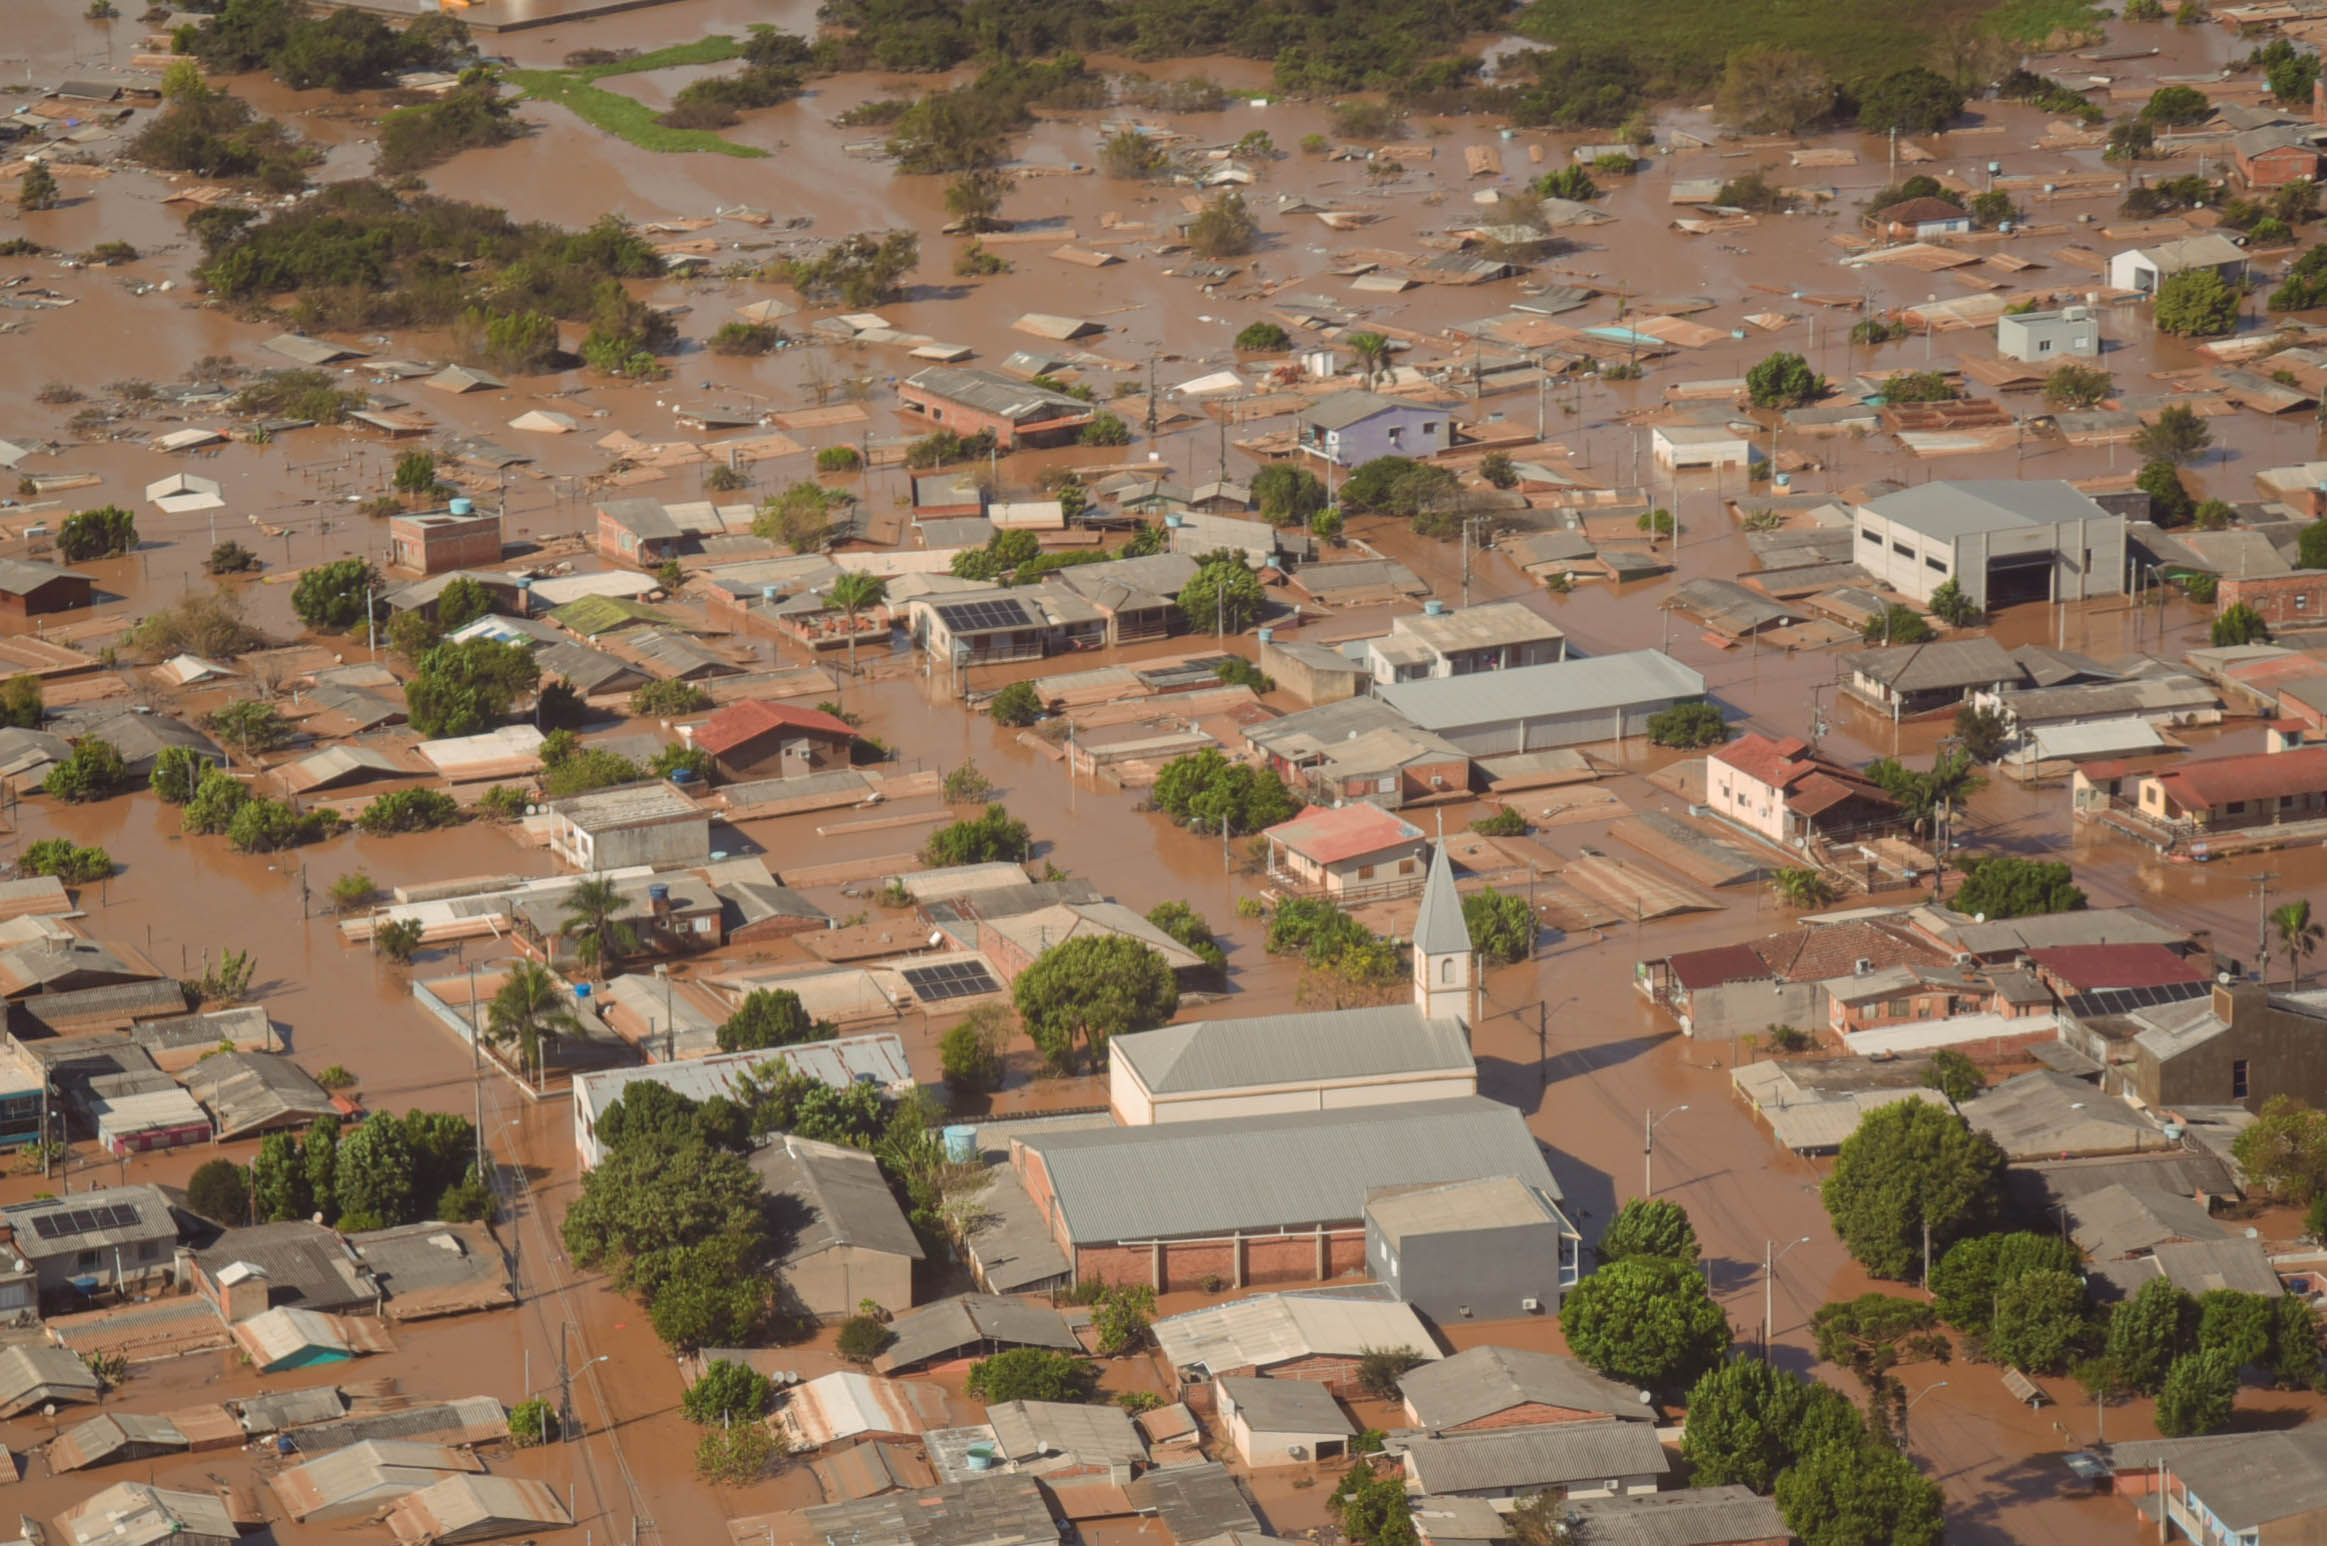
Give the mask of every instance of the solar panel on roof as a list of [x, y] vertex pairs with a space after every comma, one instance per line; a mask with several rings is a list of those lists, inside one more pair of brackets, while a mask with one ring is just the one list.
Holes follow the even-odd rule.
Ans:
[[936, 607], [937, 614], [950, 630], [969, 631], [996, 628], [1024, 626], [1029, 622], [1024, 608], [1015, 601], [979, 601]]
[[961, 961], [922, 967], [904, 968], [901, 974], [909, 989], [922, 1001], [942, 1001], [960, 997], [1000, 992], [1000, 985], [981, 962]]
[[37, 1234], [41, 1239], [56, 1239], [61, 1233], [59, 1217], [52, 1214], [45, 1214], [34, 1217], [33, 1223]]

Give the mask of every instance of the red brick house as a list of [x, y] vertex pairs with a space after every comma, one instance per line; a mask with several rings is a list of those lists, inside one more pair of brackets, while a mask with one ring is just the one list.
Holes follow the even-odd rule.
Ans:
[[0, 561], [0, 615], [23, 618], [90, 606], [93, 584], [88, 576], [43, 562], [17, 559]]
[[446, 511], [399, 515], [391, 519], [389, 529], [391, 566], [428, 576], [459, 569], [492, 566], [502, 557], [502, 525], [499, 513], [478, 513], [467, 499], [456, 499]]
[[2281, 124], [2254, 128], [2235, 135], [2231, 142], [2233, 163], [2239, 180], [2251, 191], [2268, 192], [2299, 180], [2317, 178], [2320, 167], [2320, 155], [2301, 126]]
[[1638, 1387], [1602, 1377], [1568, 1357], [1533, 1350], [1496, 1346], [1477, 1346], [1422, 1366], [1402, 1377], [1399, 1388], [1409, 1424], [1438, 1435], [1557, 1423], [1616, 1420], [1653, 1421], [1657, 1413], [1641, 1401]]
[[2221, 576], [2216, 591], [2217, 616], [2235, 605], [2248, 605], [2276, 631], [2327, 627], [2327, 570], [2303, 570], [2253, 577]]
[[690, 732], [693, 744], [710, 755], [720, 776], [731, 781], [776, 778], [848, 766], [857, 732], [843, 720], [822, 711], [763, 700], [747, 700], [724, 707]]
[[1000, 449], [1007, 451], [1021, 444], [1060, 443], [1094, 421], [1095, 408], [1083, 400], [992, 372], [940, 366], [922, 370], [898, 385], [899, 406], [961, 436], [992, 432]]

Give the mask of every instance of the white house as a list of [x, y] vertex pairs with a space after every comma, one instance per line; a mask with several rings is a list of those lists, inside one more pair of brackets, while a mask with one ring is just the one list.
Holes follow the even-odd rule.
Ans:
[[2154, 293], [2165, 276], [2204, 267], [2214, 270], [2232, 284], [2244, 276], [2247, 255], [2236, 244], [2220, 234], [2208, 232], [2145, 248], [2129, 249], [2110, 257], [2107, 278], [2113, 288], [2145, 294]]
[[1651, 430], [1652, 458], [1657, 466], [1668, 471], [1701, 468], [1741, 468], [1750, 465], [1755, 453], [1749, 438], [1730, 427], [1724, 426], [1658, 426]]

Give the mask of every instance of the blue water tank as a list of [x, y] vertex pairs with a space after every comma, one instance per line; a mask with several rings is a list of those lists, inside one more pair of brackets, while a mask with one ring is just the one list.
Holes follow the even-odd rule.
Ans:
[[942, 1129], [946, 1155], [949, 1161], [964, 1162], [974, 1160], [976, 1156], [976, 1129], [974, 1125], [961, 1124], [948, 1126]]
[[574, 996], [578, 999], [588, 999], [592, 992], [592, 985], [587, 982], [573, 984], [572, 989]]
[[682, 767], [673, 769], [669, 775], [669, 780], [675, 784], [682, 785], [690, 783], [695, 779], [696, 775], [694, 770]]
[[455, 516], [470, 516], [474, 510], [473, 501], [465, 497], [456, 497], [450, 501], [449, 510]]
[[669, 886], [665, 883], [655, 882], [648, 886], [649, 899], [651, 903], [666, 903], [669, 899]]

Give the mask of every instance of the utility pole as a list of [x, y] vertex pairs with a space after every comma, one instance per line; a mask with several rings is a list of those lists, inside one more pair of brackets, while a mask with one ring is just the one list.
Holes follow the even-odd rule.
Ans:
[[475, 1161], [481, 1182], [487, 1177], [482, 1108], [481, 1030], [480, 1009], [476, 989], [476, 963], [467, 963], [468, 1003], [472, 1036], [472, 1079], [475, 1109]]
[[1156, 390], [1156, 374], [1157, 350], [1151, 345], [1148, 362], [1147, 378], [1146, 433], [1152, 452], [1152, 443], [1157, 433], [1158, 417]]
[[2266, 872], [2250, 878], [2249, 883], [2255, 888], [2257, 909], [2257, 981], [2267, 987], [2269, 951], [2267, 898], [2269, 882], [2279, 877], [2276, 872]]

